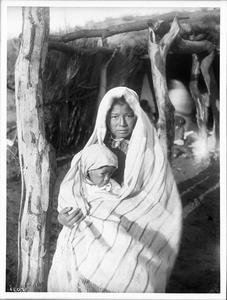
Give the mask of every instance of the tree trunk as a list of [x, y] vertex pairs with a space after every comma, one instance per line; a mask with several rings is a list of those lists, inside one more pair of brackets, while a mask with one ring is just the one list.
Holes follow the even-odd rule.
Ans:
[[167, 24], [155, 22], [150, 24], [149, 33], [148, 50], [151, 63], [151, 70], [153, 81], [155, 96], [158, 109], [159, 117], [157, 124], [157, 129], [161, 144], [165, 154], [166, 154], [171, 162], [172, 155], [172, 148], [174, 140], [174, 112], [175, 110], [169, 98], [167, 86], [165, 70], [166, 70], [166, 59], [167, 53], [171, 44], [176, 37], [180, 29], [177, 19], [173, 21], [171, 28]]
[[21, 172], [22, 190], [18, 229], [18, 274], [17, 283], [19, 287], [28, 292], [41, 292], [46, 291], [47, 276], [49, 268], [48, 264], [49, 258], [49, 246], [48, 239], [51, 202], [55, 179], [55, 170], [56, 164], [55, 155], [53, 150], [46, 140], [45, 135], [43, 106], [42, 83], [42, 74], [48, 49], [49, 23], [49, 8], [24, 7], [23, 10], [23, 30], [21, 46], [15, 69], [15, 92], [16, 102], [19, 156]]
[[192, 57], [193, 58], [192, 63], [191, 78], [189, 86], [191, 94], [195, 102], [196, 110], [197, 124], [198, 124], [200, 140], [201, 140], [200, 155], [203, 162], [206, 163], [209, 159], [209, 155], [207, 141], [207, 137], [206, 116], [206, 108], [204, 99], [201, 94], [198, 87], [198, 81], [200, 70], [200, 63], [197, 54], [193, 54]]
[[203, 75], [207, 88], [210, 99], [210, 104], [212, 111], [214, 123], [213, 124], [213, 131], [212, 135], [214, 142], [215, 143], [213, 143], [215, 147], [219, 147], [219, 90], [214, 74], [212, 66], [213, 58], [214, 60], [214, 51], [204, 58], [201, 64], [201, 71]]

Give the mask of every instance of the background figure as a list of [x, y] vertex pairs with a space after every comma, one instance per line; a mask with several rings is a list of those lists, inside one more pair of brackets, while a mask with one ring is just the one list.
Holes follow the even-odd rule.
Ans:
[[186, 120], [181, 116], [177, 116], [179, 115], [175, 116], [175, 138], [173, 148], [173, 157], [175, 158], [181, 155], [181, 154], [185, 154], [188, 157], [190, 157], [189, 153], [190, 153], [188, 148], [185, 145], [185, 130]]
[[186, 123], [186, 121], [183, 117], [179, 116], [175, 116], [175, 139], [174, 143], [179, 145], [183, 145], [184, 143], [184, 139], [185, 129], [184, 127]]

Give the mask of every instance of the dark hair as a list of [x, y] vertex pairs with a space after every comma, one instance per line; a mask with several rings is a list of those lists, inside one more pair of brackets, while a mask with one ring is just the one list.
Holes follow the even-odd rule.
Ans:
[[126, 100], [123, 94], [121, 97], [115, 97], [113, 100], [113, 102], [109, 111], [111, 111], [114, 105], [119, 104], [117, 105], [122, 105], [127, 104]]
[[106, 122], [109, 118], [110, 114], [112, 110], [115, 105], [119, 105], [122, 106], [126, 104], [130, 107], [126, 100], [124, 96], [123, 95], [120, 97], [116, 97], [114, 98], [111, 106], [107, 113], [106, 118]]

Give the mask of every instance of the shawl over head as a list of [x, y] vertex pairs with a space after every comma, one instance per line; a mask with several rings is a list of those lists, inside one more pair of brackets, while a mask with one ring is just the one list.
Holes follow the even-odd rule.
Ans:
[[89, 146], [88, 146], [82, 151], [81, 160], [81, 171], [86, 177], [86, 175], [89, 170], [93, 170], [98, 169], [105, 166], [111, 166], [117, 168], [118, 168], [118, 160], [116, 155], [104, 145], [97, 144], [93, 144]]
[[[81, 278], [104, 291], [117, 292], [164, 292], [167, 280], [174, 264], [179, 248], [182, 224], [182, 211], [180, 199], [170, 166], [162, 150], [156, 131], [145, 113], [140, 106], [137, 94], [131, 89], [124, 87], [119, 87], [109, 90], [101, 101], [94, 130], [84, 149], [92, 144], [103, 144], [106, 132], [106, 117], [114, 98], [124, 96], [126, 101], [135, 113], [137, 120], [130, 139], [125, 163], [124, 178], [124, 184], [118, 195], [109, 197], [106, 192], [94, 199], [92, 208], [86, 218], [74, 229], [63, 228], [58, 240], [58, 244], [49, 278], [49, 290], [62, 291], [76, 291]], [[60, 188], [58, 210], [71, 206], [80, 207], [84, 214], [88, 212], [86, 200], [81, 196], [81, 181], [79, 169], [81, 165], [81, 151], [74, 158], [69, 171], [63, 181]], [[65, 281], [62, 276], [57, 281], [61, 288], [52, 287], [58, 271], [63, 275], [63, 269], [70, 274], [71, 281], [65, 274]], [[65, 249], [71, 249], [70, 254], [68, 253]], [[73, 270], [66, 269], [73, 265]], [[69, 257], [72, 258], [69, 266]]]
[[81, 177], [83, 181], [92, 185], [93, 185], [93, 182], [89, 179], [88, 175], [88, 171], [98, 169], [105, 166], [109, 166], [113, 167], [117, 169], [118, 167], [118, 159], [116, 155], [104, 145], [98, 144], [92, 144], [83, 149], [81, 157], [81, 160], [79, 172], [81, 173]]

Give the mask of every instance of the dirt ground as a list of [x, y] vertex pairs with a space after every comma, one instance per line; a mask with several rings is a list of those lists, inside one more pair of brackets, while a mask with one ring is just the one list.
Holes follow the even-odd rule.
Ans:
[[211, 163], [208, 167], [204, 168], [198, 164], [191, 160], [186, 160], [181, 157], [173, 163], [173, 170], [178, 186], [182, 201], [183, 209], [183, 229], [181, 246], [178, 258], [167, 288], [167, 293], [220, 293], [220, 185], [219, 181], [220, 179], [219, 160], [211, 159]]
[[[173, 160], [173, 171], [181, 196], [184, 212], [183, 231], [180, 251], [166, 291], [168, 293], [220, 293], [220, 187], [219, 183], [220, 177], [219, 161], [218, 157], [212, 158], [209, 166], [205, 167], [191, 158], [189, 159], [181, 156]], [[12, 159], [11, 163], [7, 163], [7, 255], [6, 259], [7, 265], [6, 276], [7, 280], [6, 285], [6, 291], [10, 291], [16, 286], [17, 252], [17, 223], [20, 201], [20, 171], [16, 160]], [[51, 258], [55, 249], [56, 242], [61, 226], [57, 221], [57, 213], [56, 209], [59, 186], [69, 167], [69, 162], [65, 163], [61, 162], [58, 167], [57, 172], [58, 176], [55, 189], [54, 198], [54, 208], [52, 220], [50, 243], [51, 245]]]

